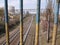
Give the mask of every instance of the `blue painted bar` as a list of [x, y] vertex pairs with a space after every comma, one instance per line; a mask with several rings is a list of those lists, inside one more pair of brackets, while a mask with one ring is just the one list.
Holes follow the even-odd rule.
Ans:
[[20, 22], [22, 22], [23, 18], [23, 0], [20, 0], [20, 14], [21, 12], [20, 18]]
[[54, 24], [57, 24], [58, 23], [58, 19], [59, 11], [59, 3], [55, 0], [54, 5]]
[[8, 0], [5, 0], [5, 10], [4, 8], [5, 16], [5, 23], [8, 23]]
[[36, 19], [36, 23], [39, 23], [40, 19], [40, 0], [37, 0], [37, 10]]

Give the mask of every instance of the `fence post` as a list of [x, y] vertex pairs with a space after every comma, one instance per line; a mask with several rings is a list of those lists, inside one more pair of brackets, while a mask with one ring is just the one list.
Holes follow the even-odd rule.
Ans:
[[23, 45], [23, 0], [20, 0], [20, 45]]
[[36, 20], [36, 29], [35, 40], [35, 45], [38, 45], [39, 43], [38, 44], [39, 40], [39, 23], [40, 19], [39, 21], [40, 17], [40, 0], [37, 0], [37, 9]]
[[59, 3], [57, 1], [59, 0], [55, 0], [54, 3], [55, 3], [54, 6], [54, 22], [53, 33], [52, 41], [52, 45], [56, 45], [56, 41], [57, 33], [58, 21], [59, 9]]
[[8, 24], [8, 0], [5, 0], [5, 10], [4, 8], [5, 14], [5, 24], [6, 36], [6, 45], [9, 45], [9, 35]]

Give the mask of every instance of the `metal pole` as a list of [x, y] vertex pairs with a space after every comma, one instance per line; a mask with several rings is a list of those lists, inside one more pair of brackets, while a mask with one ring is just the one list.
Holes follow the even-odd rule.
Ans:
[[40, 0], [37, 0], [37, 9], [36, 20], [36, 29], [35, 40], [35, 45], [38, 45], [39, 37], [39, 25], [40, 13]]
[[55, 2], [54, 7], [54, 23], [53, 34], [52, 41], [52, 45], [56, 45], [56, 39], [57, 33], [58, 21], [59, 9], [59, 3], [57, 1], [59, 0], [55, 0], [54, 4]]
[[20, 45], [23, 45], [23, 0], [20, 0], [20, 13], [21, 11], [20, 15], [21, 13], [20, 18]]
[[48, 42], [49, 44], [50, 34], [50, 16], [48, 14]]
[[5, 0], [5, 24], [6, 36], [6, 45], [9, 45], [9, 35], [8, 24], [8, 0]]
[[48, 10], [48, 14], [46, 15], [48, 15], [47, 20], [48, 21], [47, 30], [48, 34], [47, 35], [47, 41], [49, 44], [50, 34], [50, 17], [51, 13], [49, 8]]

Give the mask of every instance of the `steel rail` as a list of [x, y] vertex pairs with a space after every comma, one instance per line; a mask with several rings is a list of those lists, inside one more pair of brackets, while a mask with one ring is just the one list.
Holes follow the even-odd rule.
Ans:
[[[10, 44], [19, 33], [19, 31], [17, 31], [9, 38], [10, 40], [9, 42]], [[29, 28], [28, 27], [27, 31], [24, 36], [26, 38], [22, 38], [25, 39], [23, 41], [24, 43], [26, 39], [31, 26], [33, 19], [33, 15], [32, 18]], [[2, 41], [2, 45], [6, 45], [6, 44], [5, 40], [3, 43]]]
[[[27, 37], [30, 30], [31, 24], [32, 26], [33, 17], [32, 15], [32, 19], [30, 25], [25, 34], [23, 37], [23, 43], [25, 43]], [[21, 44], [20, 43], [20, 41], [19, 41], [17, 45]]]
[[[12, 39], [14, 36], [15, 38], [15, 36], [18, 32], [17, 30], [9, 39]], [[6, 45], [6, 44], [5, 40], [3, 43], [2, 41], [2, 45]], [[8, 42], [10, 43], [11, 41], [11, 40]]]
[[[9, 39], [10, 39], [19, 31], [16, 31], [12, 36], [8, 35], [10, 36]], [[3, 41], [2, 42], [1, 44], [3, 45], [6, 44], [5, 40]], [[24, 19], [26, 16], [23, 17], [23, 18]]]

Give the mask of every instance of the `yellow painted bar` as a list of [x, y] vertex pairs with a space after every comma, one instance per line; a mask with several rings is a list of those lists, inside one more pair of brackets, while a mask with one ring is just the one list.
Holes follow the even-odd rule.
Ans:
[[23, 27], [21, 23], [20, 24], [20, 45], [23, 45], [23, 28], [21, 27]]
[[6, 45], [9, 45], [9, 34], [8, 25], [9, 24], [5, 23], [6, 35]]
[[53, 37], [52, 41], [52, 45], [56, 45], [56, 37], [55, 37], [57, 34], [57, 26], [58, 25], [54, 24], [53, 32], [53, 36], [51, 37]]
[[36, 32], [35, 41], [35, 45], [38, 45], [39, 37], [39, 24], [36, 24]]

